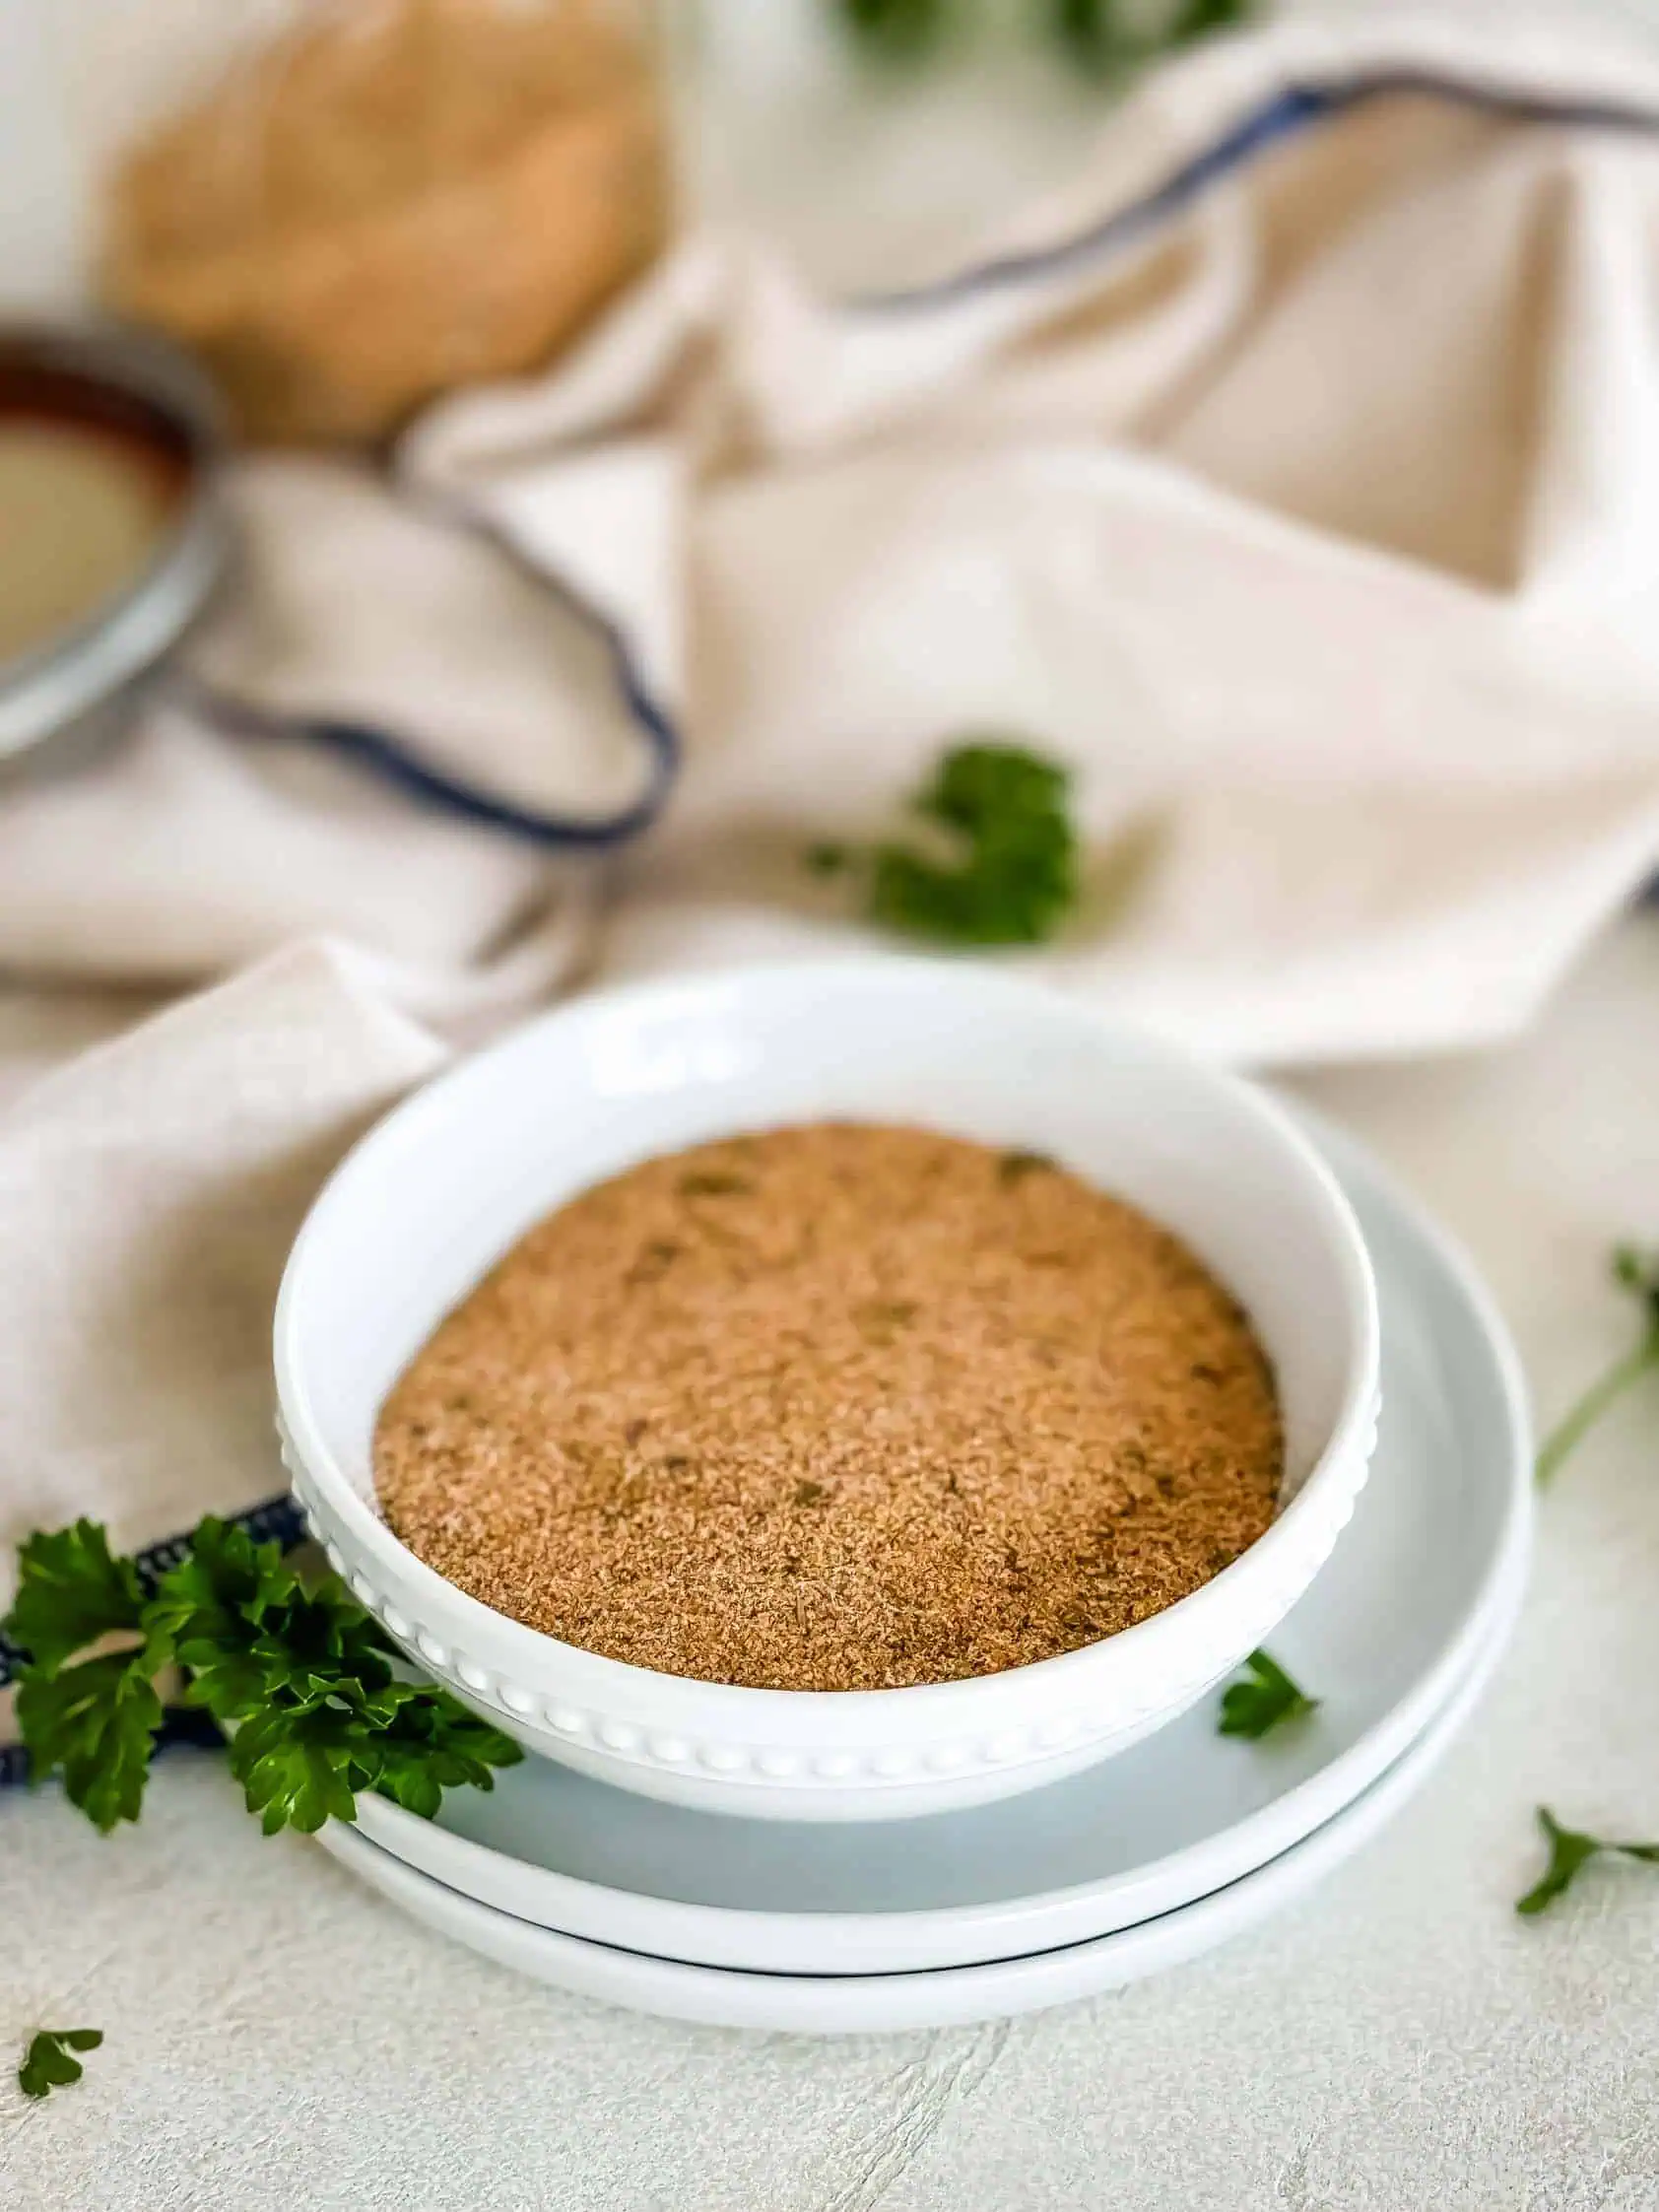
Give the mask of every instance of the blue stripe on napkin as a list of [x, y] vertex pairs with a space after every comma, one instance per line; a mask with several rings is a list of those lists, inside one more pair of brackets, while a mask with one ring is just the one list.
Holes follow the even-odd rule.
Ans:
[[1553, 97], [1509, 87], [1494, 79], [1446, 76], [1427, 70], [1400, 68], [1291, 83], [1237, 118], [1213, 142], [1175, 169], [1162, 183], [1064, 240], [1004, 255], [919, 286], [865, 297], [855, 303], [866, 312], [891, 313], [929, 308], [959, 299], [1048, 277], [1110, 252], [1182, 211], [1209, 189], [1274, 147], [1355, 109], [1391, 97], [1428, 97], [1521, 123], [1635, 134], [1659, 134], [1659, 111], [1621, 101]]
[[[182, 1747], [222, 1750], [226, 1740], [210, 1714], [196, 1708], [168, 1708], [153, 1739], [155, 1750], [161, 1752]], [[30, 1780], [31, 1757], [22, 1745], [0, 1746], [0, 1788], [25, 1785]]]
[[[1392, 69], [1290, 84], [1241, 117], [1153, 190], [1058, 244], [1004, 255], [927, 285], [862, 299], [854, 305], [874, 314], [902, 313], [1055, 275], [1132, 241], [1182, 211], [1210, 188], [1275, 146], [1360, 106], [1393, 96], [1426, 95], [1524, 123], [1629, 132], [1659, 132], [1659, 114], [1624, 102], [1554, 98], [1507, 87], [1495, 80], [1450, 77], [1416, 69]], [[246, 740], [296, 741], [329, 751], [423, 805], [550, 850], [595, 852], [620, 847], [651, 825], [673, 791], [684, 750], [678, 723], [652, 692], [624, 630], [566, 579], [531, 566], [503, 538], [469, 515], [450, 513], [450, 519], [483, 535], [599, 637], [624, 705], [646, 741], [649, 766], [643, 794], [611, 817], [585, 818], [534, 811], [438, 770], [402, 736], [378, 727], [334, 719], [278, 713], [188, 681], [179, 686], [179, 704], [210, 725]]]

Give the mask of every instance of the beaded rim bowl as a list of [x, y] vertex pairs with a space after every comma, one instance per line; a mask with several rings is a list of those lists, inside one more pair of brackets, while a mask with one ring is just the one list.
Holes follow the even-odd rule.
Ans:
[[[775, 1818], [866, 1819], [946, 1810], [1036, 1787], [1117, 1752], [1192, 1703], [1273, 1631], [1328, 1557], [1364, 1481], [1377, 1426], [1378, 1327], [1374, 1284], [1358, 1223], [1332, 1175], [1289, 1117], [1257, 1089], [1045, 988], [950, 962], [876, 958], [776, 966], [599, 993], [533, 1022], [399, 1106], [351, 1152], [317, 1199], [292, 1251], [277, 1307], [275, 1353], [280, 1441], [298, 1500], [335, 1568], [410, 1657], [528, 1747], [615, 1784], [709, 1810]], [[1079, 1650], [998, 1674], [896, 1690], [821, 1693], [760, 1690], [667, 1676], [573, 1647], [490, 1609], [421, 1563], [378, 1516], [371, 1474], [372, 1426], [388, 1389], [439, 1319], [533, 1222], [578, 1190], [642, 1159], [734, 1131], [825, 1118], [906, 1120], [1003, 1147], [1036, 1148], [1142, 1207], [1183, 1237], [1245, 1304], [1276, 1372], [1285, 1419], [1288, 1466], [1279, 1513], [1264, 1534], [1221, 1574], [1160, 1614]]]

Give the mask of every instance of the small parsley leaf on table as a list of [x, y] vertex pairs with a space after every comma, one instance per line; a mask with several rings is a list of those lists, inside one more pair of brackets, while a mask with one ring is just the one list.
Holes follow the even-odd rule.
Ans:
[[1598, 1421], [1623, 1394], [1648, 1373], [1659, 1370], [1659, 1254], [1626, 1244], [1615, 1248], [1611, 1264], [1614, 1281], [1637, 1301], [1643, 1317], [1642, 1331], [1636, 1342], [1584, 1391], [1547, 1436], [1538, 1453], [1535, 1473], [1540, 1484], [1548, 1483]]
[[1612, 1854], [1646, 1863], [1659, 1864], [1659, 1843], [1624, 1843], [1611, 1842], [1562, 1827], [1547, 1807], [1538, 1807], [1538, 1821], [1549, 1845], [1550, 1856], [1546, 1871], [1534, 1887], [1516, 1902], [1516, 1912], [1528, 1916], [1537, 1915], [1567, 1891], [1584, 1865], [1600, 1855]]
[[84, 2068], [74, 2053], [97, 2049], [103, 2041], [102, 2031], [89, 2029], [42, 2030], [33, 2035], [17, 2076], [24, 2094], [36, 2100], [46, 2097], [54, 2087], [68, 2086], [82, 2079]]
[[1223, 1695], [1218, 1733], [1259, 1741], [1276, 1727], [1316, 1710], [1318, 1701], [1304, 1694], [1289, 1674], [1264, 1649], [1254, 1650], [1243, 1663], [1249, 1679], [1232, 1683]]

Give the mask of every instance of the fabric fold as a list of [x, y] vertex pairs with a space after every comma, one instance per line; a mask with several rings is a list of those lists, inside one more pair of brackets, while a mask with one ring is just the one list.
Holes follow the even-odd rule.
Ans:
[[1125, 98], [1072, 183], [906, 293], [841, 302], [821, 296], [773, 239], [728, 227], [697, 229], [548, 373], [446, 401], [409, 432], [386, 474], [294, 457], [242, 463], [234, 485], [247, 547], [241, 589], [198, 647], [201, 679], [279, 715], [334, 716], [388, 730], [439, 774], [529, 808], [624, 809], [650, 771], [640, 706], [684, 768], [673, 801], [601, 899], [593, 869], [445, 815], [302, 748], [184, 728], [162, 706], [132, 746], [79, 781], [0, 797], [0, 964], [33, 973], [180, 984], [320, 930], [357, 944], [414, 1008], [468, 1037], [576, 980], [800, 941], [873, 942], [845, 887], [811, 886], [799, 860], [813, 840], [886, 835], [942, 747], [986, 729], [1011, 735], [1072, 768], [1094, 895], [1032, 969], [1219, 1054], [1260, 1060], [1476, 1045], [1511, 1033], [1591, 931], [1654, 866], [1659, 765], [1659, 369], [1650, 274], [1659, 220], [1659, 57], [1637, 41], [1560, 15], [1487, 25], [1396, 13], [1353, 22], [1294, 22], [1201, 47]]
[[320, 1183], [352, 1140], [401, 1094], [444, 1065], [446, 1048], [387, 1004], [351, 956], [319, 944], [295, 948], [162, 1015], [39, 1082], [0, 1116], [0, 1428], [6, 1435], [6, 1478], [0, 1489], [0, 1613], [11, 1599], [16, 1546], [28, 1533], [88, 1515], [106, 1522], [116, 1548], [134, 1551], [188, 1530], [205, 1511], [235, 1512], [286, 1490], [273, 1428], [270, 1342], [275, 1294], [291, 1242]]

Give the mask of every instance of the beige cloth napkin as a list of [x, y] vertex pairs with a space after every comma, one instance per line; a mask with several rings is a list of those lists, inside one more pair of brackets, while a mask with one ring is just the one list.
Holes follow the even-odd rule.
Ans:
[[[1092, 895], [1061, 944], [1015, 960], [1218, 1053], [1260, 1059], [1405, 1052], [1507, 1033], [1659, 855], [1659, 363], [1653, 335], [1659, 139], [1603, 127], [1541, 127], [1423, 89], [1310, 122], [1092, 246], [1093, 227], [1157, 190], [1291, 87], [1405, 71], [1566, 101], [1659, 104], [1659, 58], [1568, 18], [1492, 30], [1393, 19], [1286, 27], [1211, 46], [1149, 81], [1104, 126], [1095, 157], [1060, 204], [1022, 212], [962, 283], [886, 303], [828, 303], [759, 238], [696, 235], [549, 377], [460, 398], [419, 425], [400, 454], [402, 504], [369, 479], [317, 464], [265, 463], [243, 474], [251, 587], [206, 651], [228, 688], [403, 728], [447, 764], [544, 802], [599, 807], [640, 772], [637, 741], [603, 691], [591, 637], [484, 544], [433, 517], [464, 514], [620, 624], [641, 680], [686, 717], [689, 767], [670, 818], [633, 859], [597, 954], [612, 974], [861, 941], [842, 887], [807, 877], [805, 842], [877, 832], [941, 745], [965, 729], [1007, 726], [1076, 765]], [[159, 717], [125, 758], [92, 776], [0, 802], [0, 962], [60, 973], [183, 977], [322, 928], [373, 950], [403, 1004], [489, 1021], [564, 979], [580, 941], [586, 894], [525, 849], [432, 819], [319, 763], [245, 750]]]
[[385, 1005], [349, 951], [310, 945], [292, 950], [99, 1047], [38, 1084], [0, 1115], [0, 1419], [6, 1449], [0, 1485], [0, 1613], [14, 1589], [16, 1544], [33, 1529], [57, 1527], [83, 1513], [107, 1522], [118, 1547], [134, 1550], [188, 1530], [205, 1511], [239, 1512], [287, 1488], [274, 1441], [270, 1342], [275, 1295], [290, 1244], [322, 1179], [352, 1140], [397, 1097], [443, 1064], [446, 1048]]
[[[542, 383], [461, 398], [416, 431], [405, 462], [534, 553], [567, 518], [563, 469], [601, 544], [604, 451], [636, 530], [642, 478], [655, 467], [664, 540], [684, 539], [694, 593], [690, 767], [680, 804], [635, 868], [604, 955], [612, 973], [847, 942], [844, 892], [800, 867], [806, 838], [872, 834], [950, 732], [1002, 724], [1077, 764], [1097, 893], [1061, 945], [1016, 960], [1212, 1051], [1264, 1060], [1407, 1051], [1492, 1039], [1523, 1021], [1574, 951], [1659, 855], [1659, 329], [1654, 299], [1659, 141], [1610, 129], [1539, 127], [1426, 92], [1377, 99], [1284, 138], [1129, 242], [1027, 261], [1018, 274], [857, 309], [827, 307], [753, 240], [695, 240], [564, 369]], [[1058, 246], [1157, 188], [1286, 88], [1406, 70], [1559, 99], [1659, 102], [1659, 65], [1561, 22], [1504, 34], [1409, 20], [1287, 28], [1212, 47], [1153, 79], [1114, 118], [1066, 203], [1021, 221], [1008, 250]]]
[[[89, 770], [0, 790], [0, 965], [34, 977], [175, 985], [233, 969], [299, 937], [329, 933], [374, 954], [386, 991], [418, 1011], [476, 1026], [557, 989], [583, 954], [591, 925], [591, 873], [417, 805], [310, 747], [230, 738], [164, 695], [126, 745]], [[318, 714], [389, 728], [423, 758], [521, 804], [595, 812], [623, 803], [641, 777], [640, 745], [616, 698], [602, 650], [583, 625], [501, 554], [389, 490], [365, 468], [289, 457], [242, 460], [227, 486], [241, 548], [230, 590], [191, 651], [193, 674], [228, 695], [287, 715]]]

